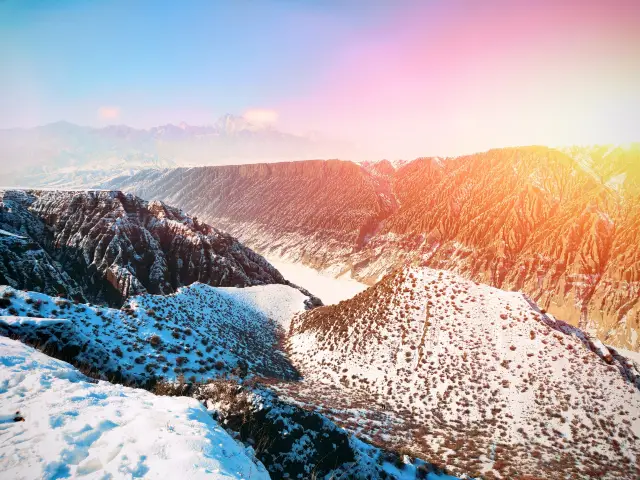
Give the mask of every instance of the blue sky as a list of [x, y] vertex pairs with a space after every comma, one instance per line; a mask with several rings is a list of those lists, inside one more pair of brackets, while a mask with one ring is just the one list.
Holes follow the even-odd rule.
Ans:
[[[311, 90], [351, 35], [359, 28], [369, 27], [382, 19], [389, 9], [389, 2], [380, 2], [378, 7], [363, 9], [363, 4], [375, 6], [375, 2], [305, 1], [278, 0], [198, 1], [136, 1], [64, 0], [60, 1], [6, 0], [0, 3], [0, 56], [7, 67], [0, 80], [2, 96], [0, 127], [25, 126], [65, 119], [87, 124], [97, 123], [96, 109], [103, 104], [121, 106], [122, 121], [139, 126], [151, 126], [163, 121], [207, 122], [226, 112], [240, 113], [249, 108], [266, 107], [285, 98]], [[190, 118], [175, 118], [181, 114]]]

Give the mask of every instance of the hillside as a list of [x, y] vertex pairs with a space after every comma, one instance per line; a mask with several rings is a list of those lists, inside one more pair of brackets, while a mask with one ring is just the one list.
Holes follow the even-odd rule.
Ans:
[[354, 163], [336, 160], [326, 161], [313, 161], [215, 167], [185, 168], [141, 172], [133, 177], [116, 179], [109, 185], [118, 185], [144, 198], [163, 198], [225, 229], [232, 229], [233, 233], [260, 251], [287, 252], [292, 260], [301, 260], [319, 268], [332, 264], [338, 259], [347, 259], [381, 219], [388, 217], [397, 207], [388, 182], [383, 178], [370, 174]]
[[48, 294], [63, 294], [120, 307], [126, 298], [142, 293], [171, 294], [181, 286], [199, 282], [215, 286], [246, 286], [270, 284], [288, 284], [281, 274], [264, 259], [229, 235], [158, 201], [146, 202], [134, 196], [115, 191], [62, 191], [9, 190], [0, 192], [0, 227], [4, 233], [0, 235], [1, 282], [14, 287], [38, 290]]
[[429, 461], [449, 465], [453, 472], [481, 475], [485, 478], [522, 478], [526, 475], [546, 479], [583, 478], [617, 479], [638, 477], [640, 417], [640, 366], [595, 339], [543, 312], [522, 293], [507, 292], [469, 281], [451, 273], [424, 268], [407, 268], [385, 277], [381, 282], [350, 300], [297, 315], [291, 324], [288, 341], [289, 355], [304, 381], [277, 387], [282, 395], [303, 405], [313, 406], [334, 420], [375, 443], [416, 452]]
[[[127, 457], [110, 456], [111, 446], [102, 442], [84, 441], [85, 435], [92, 438], [106, 434], [113, 440], [146, 422], [156, 444], [171, 449], [173, 427], [190, 438], [178, 457], [190, 458], [194, 466], [185, 466], [190, 478], [200, 478], [196, 466], [202, 463], [196, 452], [207, 452], [204, 457], [216, 461], [217, 449], [206, 440], [223, 432], [211, 416], [247, 446], [248, 459], [240, 457], [231, 478], [261, 478], [251, 475], [255, 454], [274, 479], [334, 476], [363, 479], [455, 479], [437, 466], [365, 443], [321, 414], [278, 399], [270, 387], [274, 382], [299, 380], [299, 375], [281, 349], [292, 315], [305, 309], [306, 296], [292, 286], [276, 285], [235, 288], [194, 284], [171, 295], [142, 295], [131, 298], [120, 311], [0, 286], [0, 362], [6, 366], [0, 397], [12, 408], [0, 413], [0, 421], [18, 427], [8, 428], [10, 442], [0, 447], [0, 471], [21, 478], [16, 472], [25, 471], [31, 479], [42, 469], [59, 474], [88, 474], [119, 469], [113, 478], [126, 478], [137, 473], [155, 475], [156, 467], [169, 468], [180, 460], [147, 450], [147, 440], [141, 448], [126, 440], [121, 449], [141, 457], [134, 467], [127, 467]], [[143, 386], [159, 396], [196, 398], [207, 410], [184, 399], [161, 398], [140, 390], [127, 389], [95, 378]], [[48, 355], [71, 362], [93, 378], [86, 378], [68, 365], [35, 352], [24, 344], [32, 345]], [[25, 465], [17, 463], [26, 450], [54, 456], [45, 464], [32, 454]], [[124, 400], [132, 416], [116, 418]], [[187, 407], [192, 423], [183, 427], [182, 410]], [[147, 418], [151, 411], [158, 415], [158, 423]], [[66, 445], [79, 445], [69, 456]], [[222, 456], [229, 456], [233, 450], [224, 446]], [[17, 441], [25, 432], [30, 436], [26, 441]], [[166, 421], [167, 409], [176, 417]], [[174, 426], [166, 430], [160, 427], [166, 423]]]
[[455, 271], [466, 277], [504, 289], [524, 291], [546, 309], [569, 322], [593, 332], [606, 343], [636, 350], [640, 347], [640, 251], [636, 240], [640, 237], [640, 177], [636, 167], [640, 162], [640, 149], [633, 145], [626, 148], [576, 148], [563, 151], [541, 147], [506, 148], [457, 158], [421, 158], [395, 168], [388, 162], [359, 165], [341, 161], [289, 163], [185, 169], [147, 170], [130, 177], [115, 179], [105, 185], [110, 188], [121, 188], [146, 198], [167, 200], [228, 231], [261, 253], [285, 257], [338, 275], [346, 272], [369, 285], [406, 262]]
[[201, 284], [194, 284], [171, 295], [141, 295], [130, 298], [121, 310], [73, 302], [39, 293], [19, 291], [0, 285], [0, 334], [37, 346], [55, 357], [86, 366], [104, 378], [131, 381], [140, 384], [151, 382], [156, 378], [174, 380], [178, 377], [193, 378], [202, 381], [232, 373], [245, 375], [251, 373], [285, 379], [297, 379], [297, 373], [280, 350], [281, 339], [293, 313], [305, 308], [306, 296], [294, 288], [283, 285], [273, 285], [242, 288], [216, 288]]

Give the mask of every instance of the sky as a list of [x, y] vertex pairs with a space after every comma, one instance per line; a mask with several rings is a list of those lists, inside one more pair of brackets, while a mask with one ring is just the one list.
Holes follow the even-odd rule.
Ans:
[[319, 135], [349, 143], [361, 157], [373, 160], [470, 153], [496, 147], [538, 144], [554, 146], [578, 144], [623, 143], [640, 140], [640, 2], [636, 0], [420, 0], [234, 0], [147, 1], [107, 0], [0, 0], [0, 128], [29, 127], [62, 120], [95, 127], [118, 123], [143, 128], [169, 123], [210, 124], [228, 112], [290, 133]]

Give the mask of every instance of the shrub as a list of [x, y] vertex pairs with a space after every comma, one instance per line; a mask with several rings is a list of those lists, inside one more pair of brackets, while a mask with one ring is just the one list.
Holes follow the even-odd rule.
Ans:
[[181, 356], [176, 358], [176, 363], [179, 367], [180, 366], [187, 362], [187, 358], [183, 356]]

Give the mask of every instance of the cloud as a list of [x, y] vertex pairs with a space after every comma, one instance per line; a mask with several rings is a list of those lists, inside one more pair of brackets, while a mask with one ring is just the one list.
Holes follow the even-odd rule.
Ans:
[[113, 106], [103, 106], [98, 109], [98, 117], [103, 120], [113, 120], [117, 119], [120, 115], [120, 108]]
[[249, 122], [255, 124], [259, 125], [263, 125], [274, 124], [278, 120], [279, 114], [275, 110], [263, 109], [249, 109], [244, 113], [243, 118]]

